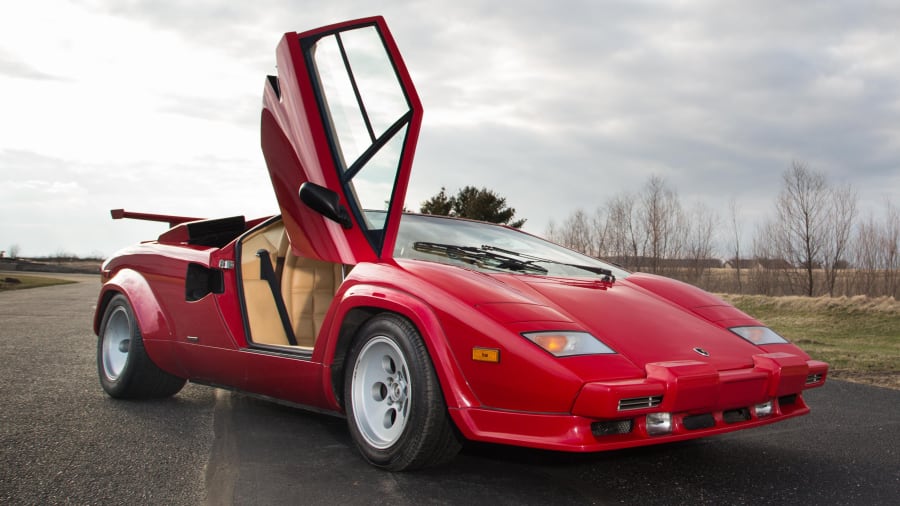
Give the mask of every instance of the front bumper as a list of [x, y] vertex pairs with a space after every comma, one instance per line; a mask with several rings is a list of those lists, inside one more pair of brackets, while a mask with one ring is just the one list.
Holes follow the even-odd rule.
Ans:
[[[824, 385], [828, 369], [827, 364], [787, 353], [771, 353], [754, 356], [753, 368], [720, 372], [707, 363], [696, 361], [679, 361], [646, 364], [646, 378], [609, 382], [586, 383], [576, 398], [570, 414], [544, 414], [513, 412], [481, 408], [451, 410], [451, 414], [464, 434], [470, 439], [565, 451], [602, 451], [703, 437], [767, 424], [808, 413], [809, 409], [801, 395], [803, 390]], [[663, 435], [650, 435], [647, 430], [646, 415], [652, 413], [671, 413], [671, 432]], [[762, 416], [757, 415], [755, 406], [772, 402], [771, 414]]]

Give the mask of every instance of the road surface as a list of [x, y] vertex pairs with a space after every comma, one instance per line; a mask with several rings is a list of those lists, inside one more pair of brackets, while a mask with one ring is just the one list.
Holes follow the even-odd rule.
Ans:
[[76, 276], [77, 284], [0, 293], [0, 504], [159, 504], [163, 505], [338, 504], [420, 505], [425, 504], [638, 504], [897, 504], [900, 490], [900, 392], [836, 381], [806, 395], [813, 414], [767, 427], [707, 439], [648, 448], [589, 455], [573, 455], [489, 445], [470, 445], [449, 466], [412, 473], [386, 473], [366, 465], [353, 448], [343, 419], [288, 408], [235, 393], [189, 384], [174, 398], [158, 401], [116, 401], [105, 396], [98, 383], [91, 320], [99, 285], [97, 276]]

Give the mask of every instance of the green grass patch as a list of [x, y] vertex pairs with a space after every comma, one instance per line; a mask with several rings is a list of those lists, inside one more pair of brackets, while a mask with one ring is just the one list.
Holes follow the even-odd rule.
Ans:
[[21, 275], [17, 274], [13, 275], [0, 273], [0, 291], [6, 291], [40, 287], [76, 283], [74, 281], [48, 277], [38, 276]]
[[742, 310], [758, 319], [803, 349], [815, 359], [822, 360], [829, 363], [832, 377], [874, 384], [900, 389], [900, 303], [893, 298], [845, 297], [835, 298], [777, 297], [728, 295], [723, 297]]

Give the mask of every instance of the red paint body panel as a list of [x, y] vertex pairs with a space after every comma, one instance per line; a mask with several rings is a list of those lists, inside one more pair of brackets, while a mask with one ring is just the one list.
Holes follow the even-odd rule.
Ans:
[[[401, 272], [387, 265], [361, 264], [353, 270], [336, 297], [335, 323], [342, 321], [350, 310], [361, 307], [387, 311], [402, 315], [415, 324], [425, 342], [444, 392], [445, 399], [449, 407], [467, 407], [479, 404], [453, 355], [443, 326], [431, 304], [407, 291], [406, 282], [416, 283]], [[336, 325], [329, 339], [321, 346], [317, 345], [314, 359], [321, 349], [323, 360], [330, 366], [335, 360]], [[332, 394], [330, 398], [333, 409], [340, 409], [337, 401]]]
[[[132, 307], [149, 356], [162, 370], [198, 382], [222, 386], [341, 415], [345, 358], [358, 328], [375, 315], [387, 312], [402, 316], [418, 330], [434, 368], [450, 415], [462, 435], [469, 439], [567, 451], [598, 451], [689, 439], [757, 426], [808, 413], [802, 391], [825, 384], [828, 368], [790, 343], [755, 346], [727, 329], [736, 326], [762, 326], [757, 320], [702, 290], [667, 278], [623, 272], [615, 279], [584, 275], [546, 275], [481, 268], [453, 256], [394, 258], [394, 245], [401, 233], [401, 213], [423, 110], [390, 32], [381, 18], [370, 18], [299, 33], [286, 33], [277, 48], [278, 79], [267, 81], [261, 118], [261, 144], [293, 255], [352, 267], [334, 294], [312, 348], [253, 344], [249, 332], [241, 263], [242, 240], [277, 222], [276, 218], [253, 219], [214, 246], [198, 246], [193, 218], [118, 211], [115, 216], [169, 221], [173, 227], [157, 240], [127, 248], [105, 262], [94, 324], [96, 333], [108, 302], [115, 293], [124, 293]], [[312, 69], [310, 47], [322, 38], [351, 27], [376, 27], [409, 108], [386, 132], [405, 132], [382, 140], [370, 126], [371, 145], [353, 165], [336, 155], [335, 120], [324, 112], [320, 78]], [[369, 171], [369, 162], [397, 138], [398, 154], [388, 165], [396, 168], [382, 229], [376, 229], [359, 210], [353, 171]], [[556, 357], [522, 335], [536, 332], [573, 333], [601, 341], [614, 352]], [[353, 212], [349, 229], [310, 207], [299, 198], [299, 187], [309, 181], [332, 193], [337, 203]], [[672, 414], [672, 433], [658, 436], [648, 435], [646, 415], [663, 412]], [[210, 276], [209, 286], [189, 286], [188, 269]], [[603, 434], [605, 422], [627, 422], [626, 433]], [[473, 348], [496, 351], [496, 361], [474, 360]], [[772, 414], [758, 417], [754, 406], [772, 402]], [[397, 243], [415, 249], [421, 242]]]
[[635, 418], [633, 431], [628, 434], [597, 437], [592, 432], [591, 426], [597, 419], [572, 415], [553, 415], [478, 409], [460, 410], [451, 410], [451, 415], [467, 438], [488, 442], [517, 445], [550, 450], [576, 452], [593, 452], [622, 449], [705, 437], [764, 425], [807, 414], [810, 410], [799, 396], [793, 405], [777, 408], [773, 415], [763, 418], [753, 417], [747, 421], [732, 423], [725, 423], [722, 412], [712, 413], [716, 425], [708, 429], [690, 430], [686, 428], [683, 421], [686, 414], [675, 414], [673, 434], [653, 436], [647, 434], [646, 426], [642, 417]]

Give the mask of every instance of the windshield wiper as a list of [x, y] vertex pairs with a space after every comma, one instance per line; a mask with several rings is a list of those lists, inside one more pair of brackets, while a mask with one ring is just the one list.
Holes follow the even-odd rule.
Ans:
[[547, 269], [534, 264], [532, 260], [523, 260], [504, 254], [488, 251], [484, 248], [427, 242], [420, 241], [413, 244], [414, 250], [421, 252], [435, 254], [487, 268], [511, 270], [511, 271], [544, 274], [549, 273]]
[[567, 266], [588, 271], [603, 276], [603, 281], [614, 283], [616, 278], [611, 270], [601, 267], [579, 264], [574, 264], [553, 260], [513, 251], [489, 245], [482, 245], [480, 250], [497, 252], [509, 255], [514, 255], [528, 260], [532, 262], [541, 262]]

